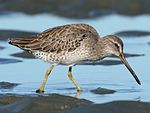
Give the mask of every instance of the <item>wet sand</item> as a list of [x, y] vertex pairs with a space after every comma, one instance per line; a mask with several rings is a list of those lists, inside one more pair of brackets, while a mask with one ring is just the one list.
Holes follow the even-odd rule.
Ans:
[[56, 94], [51, 94], [49, 95], [44, 95], [46, 96], [40, 95], [29, 95], [31, 96], [23, 95], [0, 95], [0, 112], [3, 113], [46, 113], [61, 113], [59, 112], [66, 113], [149, 113], [150, 111], [150, 103], [135, 101], [115, 101], [107, 103], [101, 104], [94, 104], [93, 102], [83, 99], [78, 99], [73, 97]]
[[[150, 103], [145, 102], [133, 101], [114, 101], [106, 103], [100, 104], [94, 104], [94, 102], [85, 99], [81, 99], [77, 97], [67, 96], [54, 93], [52, 94], [46, 94], [42, 93], [44, 94], [33, 94], [27, 95], [7, 94], [0, 94], [0, 113], [46, 113], [61, 113], [59, 112], [66, 113], [112, 113], [135, 113], [133, 112], [140, 113], [149, 113], [150, 111]], [[90, 91], [98, 95], [105, 95], [115, 93], [116, 91], [108, 89], [100, 88], [99, 88]], [[11, 89], [19, 85], [18, 83], [0, 82], [0, 90], [5, 89]]]
[[[107, 103], [99, 104], [95, 104], [91, 101], [84, 99], [79, 99], [78, 97], [74, 97], [57, 94], [56, 93], [54, 94], [39, 94], [27, 95], [7, 94], [0, 94], [0, 113], [46, 113], [92, 113], [149, 113], [150, 111], [150, 103], [146, 102], [134, 101], [121, 101], [123, 100], [109, 102]], [[101, 88], [97, 88], [97, 89], [91, 91], [94, 93], [100, 95], [105, 95], [115, 93], [116, 91], [108, 89]], [[0, 82], [0, 90], [3, 89], [11, 89], [15, 87], [20, 84], [14, 83], [4, 82]]]

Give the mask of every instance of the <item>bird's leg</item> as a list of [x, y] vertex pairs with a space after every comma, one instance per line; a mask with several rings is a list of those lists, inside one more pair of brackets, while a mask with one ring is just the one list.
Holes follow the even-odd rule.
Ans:
[[44, 87], [45, 89], [46, 82], [48, 78], [48, 77], [50, 74], [55, 65], [53, 64], [52, 63], [51, 67], [48, 68], [45, 75], [43, 82], [41, 86], [38, 90], [35, 91], [38, 93], [43, 93], [44, 91]]
[[74, 79], [72, 75], [72, 71], [71, 73], [72, 69], [72, 67], [69, 67], [68, 76], [73, 83], [76, 87], [78, 92], [82, 91], [81, 90], [81, 89]]

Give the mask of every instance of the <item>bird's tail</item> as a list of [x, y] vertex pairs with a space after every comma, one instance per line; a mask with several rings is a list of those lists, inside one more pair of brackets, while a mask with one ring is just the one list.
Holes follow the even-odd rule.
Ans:
[[26, 45], [30, 44], [33, 40], [34, 39], [37, 37], [23, 37], [21, 38], [12, 38], [8, 39], [8, 43], [12, 45], [16, 46], [24, 50], [28, 50], [26, 47]]

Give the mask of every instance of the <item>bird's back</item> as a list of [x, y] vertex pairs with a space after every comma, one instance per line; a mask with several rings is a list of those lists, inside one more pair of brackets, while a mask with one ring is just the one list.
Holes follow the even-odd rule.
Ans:
[[75, 63], [86, 58], [88, 53], [90, 52], [92, 48], [99, 39], [99, 35], [98, 34], [94, 28], [88, 25], [84, 24], [69, 24], [71, 25], [67, 25], [55, 27], [47, 30], [35, 36], [26, 37], [22, 38], [10, 39], [9, 43], [16, 46], [20, 48], [28, 51], [32, 53], [37, 57], [49, 62], [52, 63], [68, 64]]

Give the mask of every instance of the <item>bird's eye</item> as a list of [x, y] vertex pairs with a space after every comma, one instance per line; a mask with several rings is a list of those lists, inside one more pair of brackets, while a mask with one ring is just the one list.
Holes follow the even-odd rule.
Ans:
[[117, 43], [116, 42], [115, 45], [118, 49], [119, 47]]

